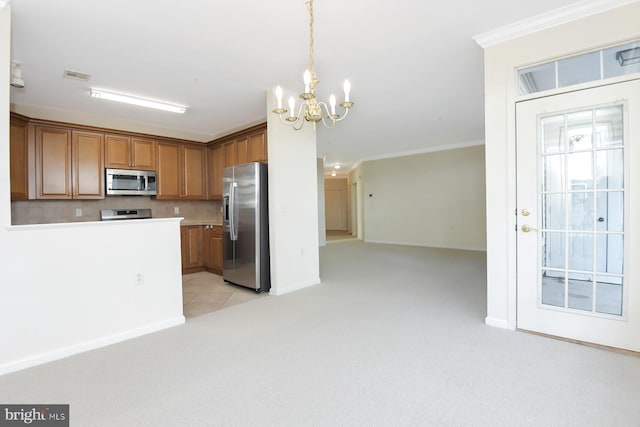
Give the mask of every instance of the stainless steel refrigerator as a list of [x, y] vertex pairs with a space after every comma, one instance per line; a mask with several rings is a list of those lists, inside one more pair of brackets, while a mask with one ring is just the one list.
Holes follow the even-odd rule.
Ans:
[[267, 165], [256, 162], [225, 168], [223, 172], [223, 252], [224, 256], [223, 271], [224, 280], [232, 283], [254, 289], [259, 293], [270, 289], [269, 241], [268, 226], [268, 204]]

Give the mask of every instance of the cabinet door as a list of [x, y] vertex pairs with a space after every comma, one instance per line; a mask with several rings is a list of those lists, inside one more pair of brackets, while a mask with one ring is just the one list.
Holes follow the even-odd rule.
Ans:
[[248, 139], [245, 137], [235, 141], [236, 149], [236, 164], [241, 164], [248, 163], [249, 159], [248, 154]]
[[268, 157], [267, 154], [267, 149], [266, 132], [263, 131], [257, 134], [250, 135], [248, 138], [248, 162], [267, 162]]
[[183, 146], [183, 161], [184, 183], [183, 198], [188, 199], [202, 200], [206, 198], [206, 147], [188, 146]]
[[132, 140], [128, 137], [116, 135], [105, 135], [105, 165], [110, 168], [129, 169], [132, 165], [130, 147]]
[[218, 199], [222, 197], [222, 180], [224, 165], [224, 154], [222, 146], [219, 145], [209, 149], [209, 199]]
[[174, 199], [181, 199], [182, 178], [181, 159], [181, 146], [177, 144], [163, 143], [159, 142], [157, 146], [157, 199], [164, 199], [169, 200]]
[[210, 270], [212, 266], [211, 250], [211, 246], [212, 230], [210, 226], [205, 226], [203, 232], [203, 262], [205, 269]]
[[183, 254], [183, 271], [191, 269], [196, 270], [203, 267], [203, 255], [202, 251], [203, 241], [203, 226], [185, 226], [185, 240], [183, 246], [184, 251]]
[[131, 158], [132, 168], [142, 170], [156, 170], [156, 141], [136, 138], [131, 138]]
[[58, 128], [36, 127], [36, 199], [72, 199], [72, 194], [71, 188], [72, 183], [71, 130], [67, 129]]
[[222, 231], [222, 227], [218, 226], [214, 226], [212, 229], [211, 238], [211, 257], [212, 269], [216, 271], [220, 274], [222, 274], [223, 266], [223, 248]]
[[11, 200], [27, 200], [29, 196], [28, 163], [27, 124], [13, 123], [10, 124], [10, 178]]
[[236, 147], [234, 141], [223, 144], [224, 158], [224, 163], [225, 167], [234, 166], [237, 164], [237, 160]]
[[99, 133], [72, 131], [72, 138], [73, 170], [73, 198], [80, 199], [100, 199], [104, 198], [104, 140], [103, 134]]

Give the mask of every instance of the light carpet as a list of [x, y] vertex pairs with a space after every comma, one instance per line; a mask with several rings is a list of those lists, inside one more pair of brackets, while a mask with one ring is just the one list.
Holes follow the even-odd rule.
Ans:
[[640, 422], [640, 358], [523, 333], [492, 328], [482, 323], [486, 314], [485, 253], [345, 242], [330, 245], [321, 249], [321, 285], [282, 296], [262, 298], [189, 320], [185, 325], [34, 368], [0, 377], [0, 403], [70, 403], [72, 426], [637, 426]]

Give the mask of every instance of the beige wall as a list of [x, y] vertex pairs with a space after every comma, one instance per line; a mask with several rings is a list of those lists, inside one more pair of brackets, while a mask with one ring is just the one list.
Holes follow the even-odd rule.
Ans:
[[[515, 70], [520, 67], [635, 39], [640, 38], [640, 1], [630, 5], [544, 30], [485, 49], [485, 123], [487, 186], [487, 241], [487, 324], [512, 329], [516, 327], [516, 235], [513, 231], [516, 224], [515, 151], [515, 113], [516, 91]], [[596, 82], [579, 86], [584, 87], [600, 83]]]
[[365, 241], [460, 249], [482, 250], [486, 248], [485, 218], [484, 145], [367, 162], [362, 164], [363, 200]]

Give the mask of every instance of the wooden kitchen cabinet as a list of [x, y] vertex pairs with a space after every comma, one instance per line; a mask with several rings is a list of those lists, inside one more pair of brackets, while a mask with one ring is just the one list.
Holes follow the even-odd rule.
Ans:
[[224, 167], [236, 166], [237, 162], [237, 153], [235, 141], [230, 141], [222, 145], [224, 154]]
[[35, 132], [36, 168], [36, 199], [104, 199], [104, 177], [103, 134], [94, 132], [74, 131], [64, 128], [53, 128], [36, 126]]
[[236, 165], [247, 163], [249, 162], [248, 149], [248, 137], [244, 137], [234, 141], [236, 148]]
[[221, 275], [223, 270], [222, 230], [222, 226], [205, 226], [203, 242], [204, 244], [204, 266], [206, 270]]
[[257, 133], [248, 136], [248, 162], [267, 162], [268, 158], [267, 148], [267, 144], [266, 129]]
[[184, 145], [182, 148], [183, 184], [183, 198], [187, 199], [202, 200], [206, 199], [206, 147], [202, 146], [196, 146]]
[[113, 168], [143, 170], [156, 170], [156, 141], [147, 139], [132, 137], [121, 135], [111, 135], [107, 134], [105, 137], [105, 163], [106, 167]]
[[30, 198], [30, 184], [33, 184], [29, 178], [29, 156], [30, 152], [28, 144], [28, 134], [27, 121], [12, 115], [10, 123], [10, 182], [11, 200], [26, 200]]
[[191, 226], [181, 226], [181, 247], [182, 269], [182, 273], [186, 274], [204, 270], [203, 253], [203, 233], [204, 227], [200, 225], [195, 225]]
[[206, 200], [206, 166], [206, 147], [200, 146], [158, 142], [157, 147], [157, 199], [172, 200], [178, 199], [183, 200]]
[[219, 144], [208, 149], [208, 158], [209, 162], [208, 166], [208, 199], [222, 199], [222, 182], [223, 170], [225, 166], [224, 161], [224, 156], [223, 147]]
[[73, 160], [72, 177], [72, 197], [75, 199], [103, 199], [105, 194], [104, 175], [104, 137], [102, 133], [87, 132], [81, 131], [72, 131], [72, 156]]

